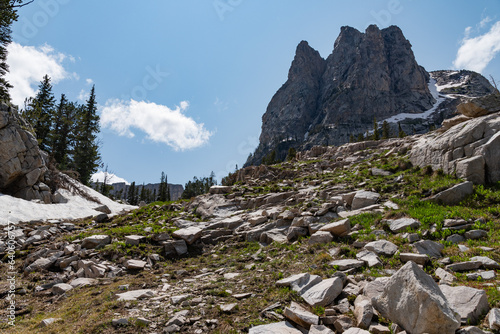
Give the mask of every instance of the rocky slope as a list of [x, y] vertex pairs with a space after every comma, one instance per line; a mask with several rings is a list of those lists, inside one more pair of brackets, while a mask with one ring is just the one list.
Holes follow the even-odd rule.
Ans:
[[259, 146], [244, 166], [261, 164], [263, 158], [275, 150], [277, 159], [284, 160], [290, 147], [300, 150], [309, 149], [315, 145], [339, 145], [349, 142], [350, 136], [357, 136], [373, 130], [374, 119], [380, 124], [386, 119], [390, 124], [393, 136], [398, 136], [398, 122], [407, 134], [428, 132], [430, 128], [439, 126], [443, 120], [453, 116], [456, 107], [464, 98], [481, 96], [492, 93], [494, 89], [485, 78], [479, 74], [468, 71], [438, 71], [429, 73], [417, 63], [409, 42], [398, 27], [392, 26], [381, 30], [372, 25], [363, 33], [351, 27], [342, 27], [331, 55], [325, 60], [303, 40], [298, 46], [286, 82], [273, 97], [264, 115]]
[[[457, 158], [461, 161], [483, 154], [483, 175], [499, 170], [498, 154], [486, 159], [486, 147], [499, 136], [495, 120], [500, 118], [495, 106], [486, 108], [487, 101], [478, 100], [464, 110], [475, 110], [477, 117], [456, 119], [437, 132], [403, 138], [347, 144], [339, 147], [318, 146], [298, 154], [297, 160], [270, 166], [247, 167], [239, 171], [232, 186], [213, 186], [209, 192], [190, 201], [148, 206], [110, 220], [55, 221], [18, 224], [12, 231], [3, 231], [0, 251], [5, 254], [3, 261], [13, 260], [13, 270], [3, 264], [0, 275], [15, 271], [16, 285], [12, 291], [8, 281], [0, 282], [2, 296], [15, 295], [16, 327], [3, 322], [0, 326], [5, 333], [72, 332], [93, 333], [317, 333], [486, 333], [500, 329], [500, 298], [497, 275], [500, 265], [500, 190], [498, 185], [478, 185], [455, 177], [455, 171], [442, 168], [451, 161], [436, 161], [432, 167], [426, 164], [427, 151], [416, 149], [435, 136], [441, 144], [440, 152], [453, 152], [457, 149], [477, 148]], [[0, 311], [2, 319], [7, 319], [9, 300], [4, 297]], [[17, 250], [14, 260], [7, 257], [10, 243]], [[9, 235], [17, 242], [9, 243]]]

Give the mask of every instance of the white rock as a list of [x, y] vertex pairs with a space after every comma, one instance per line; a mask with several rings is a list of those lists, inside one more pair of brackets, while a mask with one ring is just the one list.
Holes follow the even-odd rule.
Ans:
[[398, 247], [393, 243], [389, 241], [385, 240], [376, 240], [378, 241], [374, 241], [370, 242], [364, 246], [364, 248], [370, 251], [374, 252], [379, 255], [391, 256], [395, 254], [398, 249]]
[[276, 285], [280, 287], [290, 287], [294, 291], [296, 291], [300, 295], [313, 286], [321, 282], [322, 280], [320, 276], [316, 275], [311, 275], [308, 273], [304, 273], [300, 274], [294, 275], [280, 280], [276, 282]]
[[328, 243], [333, 241], [333, 237], [331, 233], [330, 232], [322, 231], [318, 231], [311, 235], [310, 239], [309, 239], [308, 243], [312, 245], [315, 244], [323, 244]]
[[184, 240], [188, 245], [192, 244], [202, 236], [202, 229], [200, 228], [191, 226], [191, 227], [184, 228], [177, 230], [172, 233], [173, 237]]
[[55, 295], [61, 295], [73, 289], [73, 286], [69, 284], [61, 283], [57, 284], [52, 287], [52, 293]]
[[313, 314], [307, 310], [297, 303], [292, 301], [291, 306], [285, 308], [283, 315], [289, 320], [307, 329], [312, 325], [316, 325], [319, 324], [319, 317]]
[[390, 278], [389, 282], [385, 285], [383, 294], [373, 299], [374, 306], [379, 313], [384, 317], [400, 325], [408, 332], [414, 334], [432, 333], [449, 334], [454, 334], [461, 324], [456, 317], [454, 312], [448, 303], [446, 298], [432, 278], [428, 275], [413, 262], [407, 262], [399, 271]]
[[327, 327], [323, 325], [312, 325], [310, 328], [309, 333], [307, 334], [335, 334], [332, 330]]
[[500, 265], [495, 261], [485, 256], [476, 256], [471, 258], [470, 257], [470, 261], [477, 261], [481, 262], [483, 266], [487, 269], [500, 269]]
[[340, 270], [342, 271], [361, 267], [364, 265], [364, 261], [357, 260], [351, 259], [344, 259], [340, 260], [337, 260], [330, 262], [330, 266], [337, 266], [339, 271]]
[[301, 296], [309, 305], [313, 306], [322, 306], [324, 307], [332, 303], [342, 291], [343, 287], [342, 279], [338, 277], [327, 279], [313, 286], [304, 292]]
[[357, 191], [352, 201], [351, 209], [353, 210], [357, 210], [374, 204], [379, 200], [380, 196], [381, 195], [375, 192], [360, 190], [362, 191]]
[[460, 315], [462, 324], [476, 324], [480, 316], [489, 310], [489, 306], [485, 290], [483, 290], [462, 286], [453, 287], [446, 285], [441, 285], [440, 288], [451, 306]]
[[414, 250], [418, 253], [427, 255], [432, 258], [440, 258], [442, 257], [442, 253], [441, 253], [444, 248], [445, 247], [441, 244], [430, 240], [424, 240], [414, 243], [413, 246]]
[[84, 278], [76, 278], [72, 280], [69, 284], [74, 288], [83, 287], [83, 286], [92, 285], [96, 285], [98, 284], [98, 280], [91, 278], [86, 278], [82, 277]]
[[500, 309], [498, 308], [492, 308], [488, 314], [488, 324], [490, 329], [496, 330], [500, 330]]
[[420, 227], [421, 223], [417, 220], [412, 218], [398, 218], [400, 219], [388, 220], [389, 226], [392, 232], [397, 233], [406, 231], [408, 228], [413, 229]]
[[144, 268], [147, 263], [147, 262], [141, 260], [137, 260], [131, 259], [125, 262], [125, 266], [127, 269], [134, 270], [140, 270], [144, 269]]
[[111, 237], [108, 235], [93, 235], [82, 240], [81, 247], [84, 248], [89, 249], [93, 249], [99, 247], [104, 246], [111, 243]]
[[382, 266], [382, 262], [380, 258], [375, 253], [368, 250], [364, 250], [356, 254], [356, 258], [359, 260], [364, 261], [368, 267]]
[[356, 318], [356, 323], [357, 327], [364, 329], [368, 329], [371, 323], [374, 313], [372, 304], [371, 299], [360, 294], [354, 301], [354, 314]]
[[118, 301], [131, 301], [139, 299], [149, 298], [153, 297], [155, 294], [154, 290], [148, 289], [141, 289], [137, 290], [134, 290], [125, 292], [120, 294], [116, 294], [118, 297]]
[[319, 231], [326, 231], [331, 233], [332, 235], [337, 236], [344, 236], [351, 232], [351, 225], [349, 219], [344, 219], [339, 221], [327, 224], [322, 227], [321, 227]]
[[274, 323], [266, 325], [262, 325], [250, 328], [249, 330], [249, 334], [301, 334], [303, 333], [294, 327], [288, 322], [283, 321], [283, 322]]

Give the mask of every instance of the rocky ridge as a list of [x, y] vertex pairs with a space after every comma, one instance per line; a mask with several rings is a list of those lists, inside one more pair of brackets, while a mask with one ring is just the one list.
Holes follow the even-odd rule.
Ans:
[[[18, 283], [18, 327], [23, 333], [36, 332], [41, 325], [62, 332], [72, 332], [83, 323], [85, 331], [168, 333], [173, 332], [204, 333], [214, 332], [285, 333], [484, 333], [500, 327], [497, 271], [500, 267], [498, 220], [500, 209], [498, 189], [494, 186], [474, 186], [475, 181], [456, 178], [448, 160], [428, 166], [419, 145], [436, 137], [442, 145], [437, 151], [449, 152], [448, 142], [464, 149], [464, 156], [456, 158], [455, 166], [475, 156], [483, 156], [482, 172], [486, 183], [500, 166], [497, 154], [487, 158], [488, 145], [498, 134], [494, 120], [500, 118], [496, 107], [486, 108], [484, 101], [476, 100], [479, 117], [455, 120], [439, 132], [403, 138], [347, 144], [339, 147], [318, 146], [298, 154], [296, 160], [272, 166], [246, 167], [236, 174], [233, 186], [212, 186], [210, 193], [186, 202], [151, 205], [113, 219], [19, 223], [14, 229], [3, 233], [0, 252], [8, 254], [10, 236], [16, 241]], [[50, 316], [38, 321], [41, 309], [48, 309]], [[84, 314], [88, 302], [98, 307]], [[465, 128], [469, 140], [458, 141]], [[0, 290], [5, 294], [8, 289], [3, 281]], [[465, 173], [462, 177], [477, 176]]]
[[350, 27], [342, 27], [331, 54], [325, 59], [304, 40], [299, 44], [285, 83], [272, 98], [262, 118], [262, 129], [258, 147], [244, 166], [257, 165], [274, 150], [276, 160], [284, 160], [290, 147], [299, 150], [308, 150], [317, 145], [339, 145], [350, 142], [350, 138], [373, 131], [374, 118], [381, 125], [384, 120], [389, 122], [393, 136], [398, 133], [399, 125], [406, 134], [425, 133], [440, 126], [442, 120], [455, 116], [456, 106], [468, 98], [483, 96], [494, 92], [494, 88], [482, 75], [471, 71], [436, 71], [428, 73], [415, 59], [410, 43], [396, 25], [381, 30], [372, 24], [364, 33]]

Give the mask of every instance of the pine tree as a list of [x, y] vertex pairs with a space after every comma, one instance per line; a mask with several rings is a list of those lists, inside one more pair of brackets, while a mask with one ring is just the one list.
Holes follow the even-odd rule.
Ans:
[[377, 141], [378, 140], [380, 139], [378, 131], [378, 126], [375, 116], [374, 118], [373, 131], [374, 129], [373, 139]]
[[382, 126], [382, 137], [383, 139], [387, 139], [390, 138], [390, 128], [388, 122], [384, 120]]
[[352, 143], [355, 141], [354, 135], [352, 134], [350, 134], [349, 138], [349, 142]]
[[166, 177], [164, 172], [162, 171], [160, 180], [160, 184], [158, 194], [158, 201], [162, 201], [163, 202], [167, 201], [168, 196], [167, 194], [167, 190]]
[[74, 156], [74, 165], [75, 169], [79, 174], [81, 182], [87, 185], [89, 182], [91, 175], [96, 172], [100, 162], [100, 158], [99, 147], [97, 139], [97, 134], [100, 130], [99, 125], [99, 117], [97, 114], [97, 104], [95, 94], [95, 84], [91, 90], [90, 95], [85, 107], [81, 108], [78, 113], [76, 130], [77, 132]]
[[364, 141], [364, 137], [363, 133], [360, 133], [358, 136], [357, 141], [360, 142]]
[[168, 181], [168, 177], [165, 173], [165, 179], [166, 195], [166, 199], [167, 201], [171, 201], [170, 186], [169, 188]]
[[135, 183], [135, 181], [130, 184], [127, 195], [127, 201], [132, 205], [137, 205], [137, 199], [136, 192], [137, 194]]
[[46, 151], [50, 151], [50, 135], [55, 115], [55, 99], [52, 92], [51, 78], [46, 74], [40, 83], [38, 92], [35, 97], [29, 101], [28, 108], [24, 111], [24, 115], [27, 121], [32, 125], [35, 132], [40, 149]]
[[77, 104], [68, 101], [63, 93], [56, 109], [56, 115], [54, 125], [50, 135], [51, 149], [52, 147], [51, 155], [57, 163], [58, 168], [62, 170], [68, 169], [71, 164], [71, 147], [75, 138], [75, 132], [74, 121], [78, 108]]
[[291, 147], [292, 148], [289, 148], [286, 160], [289, 161], [290, 161], [296, 158], [296, 156], [297, 152], [296, 152], [295, 148]]
[[140, 197], [139, 195], [139, 200], [142, 201], [146, 202], [147, 198], [146, 190], [145, 187], [144, 182], [141, 188]]
[[403, 130], [400, 123], [398, 123], [398, 134], [399, 138], [403, 138], [407, 135], [406, 134]]

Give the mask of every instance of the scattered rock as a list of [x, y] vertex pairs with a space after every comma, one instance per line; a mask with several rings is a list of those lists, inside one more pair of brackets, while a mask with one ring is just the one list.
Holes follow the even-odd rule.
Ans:
[[340, 260], [337, 260], [330, 262], [330, 266], [337, 266], [339, 271], [340, 270], [342, 271], [346, 270], [358, 268], [362, 267], [364, 265], [364, 261], [357, 260], [351, 259], [344, 259]]
[[88, 249], [92, 249], [104, 246], [111, 243], [111, 237], [107, 235], [93, 235], [82, 240], [81, 247], [84, 248]]
[[188, 245], [192, 244], [202, 236], [202, 229], [197, 227], [186, 227], [188, 228], [183, 228], [175, 231], [171, 234], [176, 238], [181, 239], [185, 241]]
[[147, 262], [141, 260], [137, 260], [132, 259], [125, 261], [125, 267], [130, 270], [143, 270], [147, 263]]
[[316, 244], [323, 244], [328, 243], [333, 241], [333, 237], [331, 233], [330, 232], [322, 231], [318, 231], [311, 235], [311, 236], [308, 243], [311, 245]]
[[294, 291], [298, 292], [300, 296], [307, 290], [318, 283], [322, 282], [321, 276], [315, 275], [311, 275], [308, 273], [302, 273], [304, 274], [299, 274], [291, 276], [287, 278], [282, 279], [276, 282], [276, 285], [280, 287], [290, 287]]
[[354, 301], [354, 314], [356, 318], [356, 325], [360, 328], [365, 329], [369, 329], [374, 314], [371, 299], [360, 294]]
[[332, 303], [342, 291], [343, 285], [342, 279], [335, 277], [333, 278], [327, 279], [313, 286], [304, 292], [301, 296], [309, 305], [314, 306], [322, 306], [324, 307]]
[[351, 225], [349, 219], [345, 219], [325, 225], [318, 230], [321, 231], [325, 231], [329, 232], [333, 235], [339, 237], [347, 235], [351, 230]]
[[357, 191], [352, 201], [351, 209], [353, 210], [357, 210], [371, 205], [376, 204], [380, 197], [380, 194], [374, 192], [361, 190], [363, 191]]
[[118, 301], [133, 301], [139, 299], [149, 298], [153, 297], [156, 293], [152, 290], [150, 289], [142, 289], [138, 290], [134, 290], [125, 292], [120, 294], [116, 294], [118, 298]]
[[432, 258], [440, 258], [442, 257], [442, 253], [441, 253], [444, 248], [445, 247], [441, 244], [430, 240], [423, 240], [417, 242], [413, 244], [413, 247], [417, 253], [426, 255]]
[[403, 232], [407, 230], [408, 229], [414, 229], [420, 227], [421, 223], [417, 220], [412, 218], [399, 218], [401, 219], [388, 220], [389, 226], [392, 232], [397, 233]]
[[364, 246], [364, 248], [373, 252], [374, 252], [379, 255], [391, 256], [395, 254], [398, 249], [398, 247], [393, 243], [389, 241], [385, 240], [376, 240], [378, 241], [374, 241], [370, 242]]
[[454, 271], [455, 272], [468, 271], [478, 269], [482, 264], [481, 262], [477, 261], [467, 261], [463, 262], [460, 262], [451, 264], [446, 266], [446, 270]]
[[460, 203], [465, 198], [473, 193], [473, 182], [469, 181], [465, 181], [467, 182], [460, 183], [431, 197], [430, 196], [430, 200], [445, 205], [456, 205]]
[[482, 266], [487, 269], [500, 269], [500, 265], [495, 261], [485, 256], [475, 256], [470, 259], [470, 261], [476, 261], [481, 262]]
[[405, 263], [409, 261], [412, 261], [420, 265], [425, 265], [429, 260], [429, 259], [428, 255], [424, 254], [406, 253], [400, 253], [399, 256], [400, 256], [400, 260]]
[[371, 268], [371, 267], [382, 266], [382, 262], [380, 258], [373, 252], [366, 250], [359, 252], [356, 256], [357, 259], [362, 261], [366, 263], [367, 266]]
[[220, 308], [222, 312], [230, 314], [236, 312], [238, 309], [238, 304], [234, 303], [230, 303], [232, 304], [225, 304], [219, 305]]
[[262, 325], [250, 328], [249, 330], [249, 334], [301, 334], [303, 333], [294, 327], [288, 322], [283, 321], [283, 322], [274, 323], [266, 325]]
[[297, 303], [292, 301], [291, 306], [285, 308], [283, 315], [289, 320], [307, 329], [312, 325], [319, 325], [319, 317], [313, 314], [305, 309]]
[[487, 316], [488, 320], [488, 325], [490, 329], [495, 330], [500, 330], [500, 309], [498, 308], [495, 308], [491, 309]]
[[453, 287], [446, 285], [441, 285], [440, 288], [450, 305], [460, 316], [462, 324], [476, 324], [480, 316], [489, 310], [489, 306], [485, 290], [481, 290], [464, 286]]
[[69, 284], [61, 283], [57, 284], [52, 287], [52, 293], [55, 295], [61, 295], [73, 289], [73, 286]]

